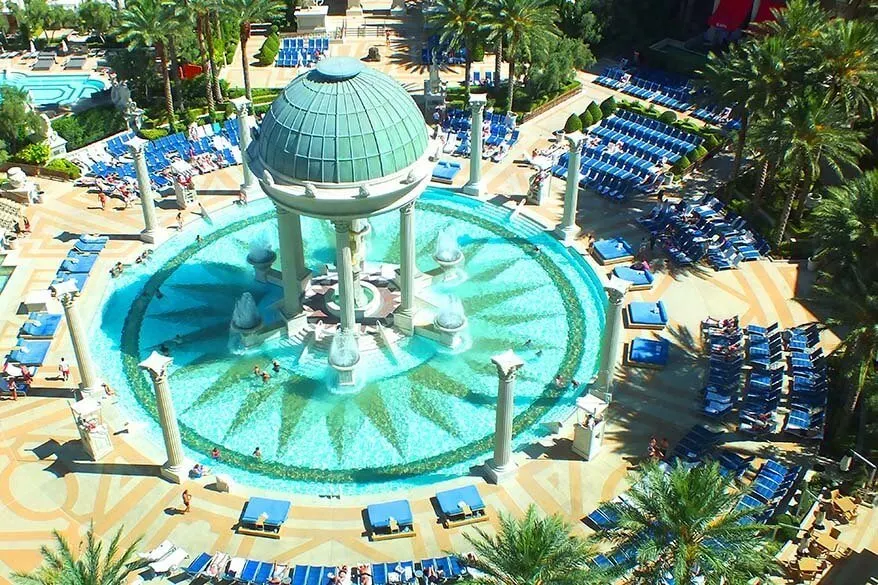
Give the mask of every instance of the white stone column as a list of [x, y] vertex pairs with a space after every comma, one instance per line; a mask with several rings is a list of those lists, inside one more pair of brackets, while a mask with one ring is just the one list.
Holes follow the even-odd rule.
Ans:
[[352, 270], [354, 287], [352, 291], [355, 305], [355, 309], [363, 310], [368, 302], [364, 289], [361, 284], [362, 272], [364, 267], [366, 252], [365, 236], [371, 231], [371, 226], [364, 218], [352, 220], [351, 225], [350, 241], [351, 239]]
[[608, 297], [608, 301], [605, 317], [605, 326], [602, 341], [600, 367], [596, 382], [593, 388], [596, 395], [608, 403], [612, 401], [613, 384], [624, 330], [622, 319], [623, 304], [626, 293], [631, 283], [613, 276], [604, 288]]
[[463, 188], [463, 193], [478, 197], [484, 193], [484, 188], [481, 181], [482, 147], [483, 140], [482, 137], [483, 111], [487, 102], [487, 94], [470, 94], [469, 101], [471, 113], [471, 121], [470, 144], [471, 153], [470, 158], [470, 175], [468, 183]]
[[230, 100], [234, 106], [236, 111], [238, 123], [239, 137], [239, 144], [241, 152], [243, 179], [240, 189], [245, 192], [249, 199], [251, 195], [256, 195], [258, 191], [258, 186], [253, 175], [248, 161], [247, 152], [249, 146], [251, 142], [251, 134], [249, 120], [249, 111], [250, 101], [244, 96]]
[[408, 336], [414, 333], [413, 323], [415, 298], [415, 275], [417, 271], [416, 263], [414, 209], [414, 201], [400, 208], [400, 252], [401, 256], [400, 271], [400, 280], [401, 302], [394, 315], [394, 325]]
[[523, 366], [524, 362], [511, 349], [506, 352], [492, 357], [492, 362], [496, 367], [499, 379], [495, 429], [495, 441], [493, 458], [488, 461], [485, 466], [485, 473], [487, 478], [496, 483], [500, 483], [511, 476], [516, 469], [516, 465], [512, 458], [512, 432], [514, 412], [514, 381], [518, 370]]
[[301, 298], [302, 294], [302, 285], [300, 277], [305, 270], [304, 265], [303, 246], [301, 228], [301, 220], [299, 214], [277, 207], [278, 219], [279, 249], [281, 259], [281, 272], [283, 291], [283, 313], [288, 318], [292, 318], [301, 312], [302, 308]]
[[357, 333], [356, 329], [355, 308], [353, 289], [354, 284], [353, 279], [352, 258], [350, 242], [351, 221], [334, 221], [336, 233], [336, 261], [338, 276], [339, 300], [341, 329]]
[[60, 294], [61, 303], [63, 307], [71, 342], [81, 379], [80, 388], [81, 395], [84, 399], [99, 390], [99, 382], [95, 372], [94, 364], [91, 355], [88, 338], [83, 329], [78, 309], [75, 305], [75, 301], [79, 293], [75, 291]]
[[145, 158], [144, 148], [148, 141], [136, 136], [126, 143], [133, 158], [140, 195], [145, 228], [140, 234], [141, 240], [147, 243], [155, 243], [158, 224], [156, 216], [153, 191]]
[[569, 148], [564, 205], [562, 220], [556, 227], [556, 235], [566, 244], [572, 242], [578, 234], [579, 229], [575, 222], [578, 200], [581, 158], [581, 152], [585, 139], [585, 135], [578, 131], [565, 135]]
[[391, 16], [397, 17], [406, 15], [407, 11], [405, 0], [392, 0], [391, 7]]
[[168, 381], [168, 366], [174, 361], [170, 358], [154, 351], [150, 356], [139, 364], [140, 369], [147, 371], [151, 378], [155, 390], [157, 411], [165, 445], [167, 460], [161, 469], [162, 476], [176, 483], [181, 483], [187, 472], [183, 448], [174, 406]]

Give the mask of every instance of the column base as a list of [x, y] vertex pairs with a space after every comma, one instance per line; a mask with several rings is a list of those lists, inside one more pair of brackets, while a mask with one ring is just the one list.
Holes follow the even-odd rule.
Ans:
[[103, 398], [100, 394], [101, 389], [100, 385], [93, 387], [86, 387], [81, 383], [78, 388], [81, 399], [93, 398], [99, 401]]
[[345, 15], [347, 17], [363, 17], [363, 9], [360, 7], [353, 7], [347, 9]]
[[193, 462], [189, 460], [184, 460], [184, 462], [176, 466], [169, 466], [167, 462], [160, 467], [160, 477], [172, 483], [180, 484], [189, 478], [188, 473], [193, 466]]
[[399, 310], [393, 313], [394, 318], [393, 323], [394, 327], [404, 334], [410, 336], [414, 334], [414, 312], [410, 310], [407, 311]]
[[471, 196], [478, 197], [484, 194], [485, 190], [483, 185], [481, 181], [479, 181], [474, 183], [472, 182], [467, 183], [462, 189], [463, 193]]
[[562, 224], [558, 224], [555, 229], [554, 232], [557, 238], [564, 244], [569, 246], [574, 242], [580, 231], [580, 228], [575, 224], [569, 226], [565, 226]]
[[264, 194], [259, 186], [257, 182], [253, 181], [255, 182], [249, 185], [243, 183], [239, 186], [240, 191], [244, 192], [248, 201], [248, 202], [258, 198], [262, 197]]
[[394, 8], [392, 7], [390, 12], [391, 16], [395, 17], [399, 17], [404, 16], [407, 14], [406, 8], [404, 7], [398, 7]]
[[140, 240], [145, 243], [152, 244], [156, 244], [156, 239], [155, 234], [153, 230], [143, 230], [140, 234]]
[[498, 484], [504, 483], [513, 477], [518, 469], [517, 463], [511, 461], [502, 466], [495, 466], [493, 459], [490, 459], [484, 464], [483, 469], [484, 475], [488, 481]]

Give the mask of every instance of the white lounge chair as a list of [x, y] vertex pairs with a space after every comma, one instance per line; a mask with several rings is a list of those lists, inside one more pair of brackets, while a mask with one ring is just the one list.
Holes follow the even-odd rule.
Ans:
[[175, 547], [172, 542], [168, 540], [164, 540], [163, 542], [153, 549], [144, 553], [138, 553], [138, 556], [149, 563], [158, 561], [173, 551]]
[[187, 558], [188, 554], [186, 551], [180, 548], [177, 548], [169, 554], [157, 561], [149, 564], [150, 569], [157, 575], [167, 573], [175, 569]]

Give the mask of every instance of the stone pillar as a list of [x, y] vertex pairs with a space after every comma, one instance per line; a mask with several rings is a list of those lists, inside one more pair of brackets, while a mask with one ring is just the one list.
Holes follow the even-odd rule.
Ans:
[[470, 175], [468, 183], [463, 188], [463, 193], [477, 197], [483, 194], [484, 188], [481, 182], [482, 140], [483, 111], [487, 102], [487, 98], [486, 94], [470, 94], [469, 102], [471, 113], [471, 121], [470, 144], [471, 151], [470, 160]]
[[595, 394], [609, 404], [612, 400], [613, 383], [622, 340], [623, 330], [622, 314], [625, 295], [631, 283], [613, 276], [604, 288], [608, 297], [608, 301], [605, 317], [605, 325], [602, 343], [600, 366], [596, 382], [593, 388]]
[[243, 179], [240, 189], [246, 193], [248, 199], [253, 195], [257, 195], [258, 187], [248, 162], [247, 151], [251, 141], [251, 137], [249, 121], [249, 111], [250, 101], [244, 96], [230, 100], [234, 106], [237, 114], [239, 137], [239, 144], [241, 152]]
[[414, 329], [413, 324], [415, 297], [415, 275], [417, 271], [416, 263], [414, 209], [414, 201], [400, 208], [400, 250], [401, 254], [400, 275], [401, 302], [394, 315], [394, 325], [407, 335], [413, 334]]
[[351, 222], [351, 232], [350, 236], [351, 244], [352, 268], [353, 277], [353, 296], [356, 309], [360, 310], [364, 309], [367, 303], [367, 298], [364, 290], [361, 284], [361, 277], [365, 261], [366, 250], [365, 237], [371, 230], [370, 224], [364, 219], [356, 219]]
[[496, 367], [499, 381], [496, 413], [494, 453], [492, 458], [485, 464], [485, 474], [488, 479], [496, 483], [500, 483], [511, 476], [517, 467], [512, 459], [512, 433], [514, 409], [513, 399], [514, 395], [514, 381], [518, 370], [525, 364], [511, 349], [506, 352], [492, 357], [492, 362]]
[[361, 0], [347, 0], [347, 7], [345, 16], [350, 17], [363, 16], [363, 11], [361, 3]]
[[405, 0], [392, 0], [391, 9], [391, 16], [397, 17], [401, 16], [405, 16], [407, 11]]
[[351, 221], [334, 221], [336, 233], [336, 261], [338, 276], [338, 284], [341, 328], [356, 335], [355, 307], [353, 289], [354, 284], [353, 279], [352, 258], [350, 240]]
[[581, 157], [581, 151], [584, 144], [585, 135], [578, 131], [565, 135], [569, 148], [566, 183], [562, 221], [556, 226], [556, 235], [566, 244], [570, 243], [578, 236], [579, 228], [575, 223], [578, 200]]
[[302, 308], [301, 300], [302, 288], [300, 277], [305, 270], [304, 265], [303, 246], [301, 228], [301, 220], [299, 214], [277, 207], [278, 219], [279, 249], [281, 257], [281, 274], [284, 297], [283, 298], [283, 313], [288, 318], [292, 318], [301, 312]]
[[99, 390], [99, 382], [96, 375], [87, 336], [83, 329], [78, 309], [75, 305], [75, 300], [79, 292], [69, 292], [61, 295], [61, 300], [70, 337], [81, 380], [80, 391], [83, 398], [89, 397], [95, 392]]
[[142, 242], [155, 243], [158, 224], [156, 217], [154, 198], [145, 157], [144, 148], [148, 141], [136, 136], [126, 143], [134, 160], [137, 181], [140, 194], [145, 228], [140, 234]]
[[154, 351], [150, 356], [139, 364], [140, 369], [147, 371], [151, 378], [154, 387], [156, 398], [156, 407], [158, 414], [167, 456], [167, 460], [161, 469], [162, 476], [175, 483], [181, 483], [187, 472], [181, 438], [168, 380], [168, 367], [173, 360], [169, 357], [165, 356]]

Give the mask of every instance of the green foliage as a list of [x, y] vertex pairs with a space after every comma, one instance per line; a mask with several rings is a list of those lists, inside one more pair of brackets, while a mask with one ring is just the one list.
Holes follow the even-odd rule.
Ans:
[[584, 110], [579, 116], [583, 130], [589, 127], [596, 122], [592, 117], [592, 116], [589, 110]]
[[475, 45], [472, 51], [472, 62], [480, 62], [484, 61], [485, 57], [485, 48], [484, 44], [480, 42]]
[[677, 114], [670, 110], [661, 113], [659, 117], [660, 121], [670, 125], [677, 121]]
[[271, 103], [267, 103], [263, 104], [258, 104], [252, 107], [254, 114], [264, 114], [269, 111], [271, 107]]
[[167, 136], [169, 133], [166, 128], [154, 128], [152, 129], [142, 129], [140, 132], [141, 137], [147, 140], [155, 140]]
[[67, 174], [72, 179], [80, 178], [82, 173], [80, 168], [77, 165], [66, 159], [58, 158], [50, 161], [45, 164], [45, 168], [51, 170], [63, 172]]
[[0, 86], [0, 139], [6, 144], [9, 151], [14, 152], [18, 151], [30, 144], [41, 141], [46, 138], [42, 120], [38, 114], [29, 107], [27, 93], [23, 90], [10, 86]]
[[707, 155], [708, 151], [703, 145], [699, 145], [692, 151], [691, 155], [694, 159], [699, 161]]
[[125, 117], [113, 106], [100, 106], [58, 118], [52, 121], [52, 126], [55, 131], [68, 142], [67, 150], [75, 150], [126, 129]]
[[44, 546], [39, 550], [43, 560], [42, 565], [30, 573], [17, 572], [12, 574], [12, 581], [24, 585], [42, 584], [51, 585], [68, 583], [118, 585], [127, 582], [129, 575], [140, 567], [135, 553], [141, 539], [137, 538], [130, 546], [122, 549], [122, 527], [117, 532], [105, 547], [96, 537], [93, 523], [88, 528], [84, 543], [73, 549], [64, 536], [56, 530], [52, 532], [55, 543], [54, 549]]
[[44, 143], [37, 143], [26, 146], [17, 152], [12, 157], [12, 161], [35, 165], [42, 165], [48, 160], [50, 153], [50, 149], [48, 144]]
[[257, 55], [257, 60], [261, 66], [269, 66], [274, 64], [280, 49], [281, 39], [276, 33], [267, 36], [260, 49]]
[[736, 508], [741, 496], [737, 489], [733, 489], [734, 476], [723, 474], [718, 463], [711, 463], [688, 469], [678, 461], [668, 474], [654, 463], [647, 464], [632, 478], [625, 502], [614, 501], [606, 504], [620, 520], [611, 527], [600, 531], [599, 536], [613, 541], [614, 550], [606, 554], [611, 557], [616, 551], [632, 548], [636, 551], [638, 583], [659, 583], [671, 575], [677, 583], [690, 583], [695, 575], [701, 572], [709, 583], [745, 583], [765, 580], [778, 573], [779, 567], [762, 524], [739, 522], [762, 509], [740, 509]]
[[524, 92], [531, 101], [536, 101], [547, 96], [560, 93], [563, 88], [575, 79], [575, 73], [577, 69], [584, 69], [594, 63], [594, 57], [586, 46], [578, 40], [563, 38], [552, 39], [547, 44], [543, 45], [541, 37], [536, 37], [535, 41], [529, 46], [530, 63], [526, 73]]
[[597, 45], [602, 39], [603, 26], [594, 13], [598, 6], [597, 0], [579, 0], [573, 1], [563, 0], [557, 3], [558, 20], [557, 21], [558, 27], [565, 37], [577, 39], [591, 46]]
[[676, 174], [681, 174], [687, 170], [692, 164], [687, 156], [682, 156], [672, 167], [673, 172]]
[[111, 5], [105, 2], [94, 0], [87, 0], [78, 6], [76, 13], [79, 29], [84, 32], [92, 32], [97, 35], [102, 36], [111, 31], [115, 24], [116, 16], [117, 13]]
[[588, 106], [587, 110], [591, 115], [592, 119], [596, 122], [600, 121], [603, 117], [603, 113], [600, 107], [596, 102], [592, 101]]
[[571, 114], [568, 118], [565, 124], [564, 129], [565, 133], [570, 133], [582, 130], [583, 124], [579, 117], [575, 114]]
[[534, 505], [530, 505], [521, 519], [500, 512], [500, 524], [496, 535], [490, 535], [478, 528], [463, 535], [475, 552], [475, 560], [460, 559], [466, 564], [484, 573], [489, 583], [556, 585], [569, 584], [587, 585], [611, 582], [601, 570], [590, 569], [589, 560], [595, 554], [589, 543], [574, 533], [572, 527], [559, 515], [541, 517]]
[[715, 134], [710, 133], [705, 136], [705, 144], [708, 150], [712, 150], [718, 146], [719, 146], [720, 142]]
[[618, 107], [618, 106], [614, 97], [612, 95], [606, 99], [600, 104], [600, 108], [604, 119], [614, 114]]

